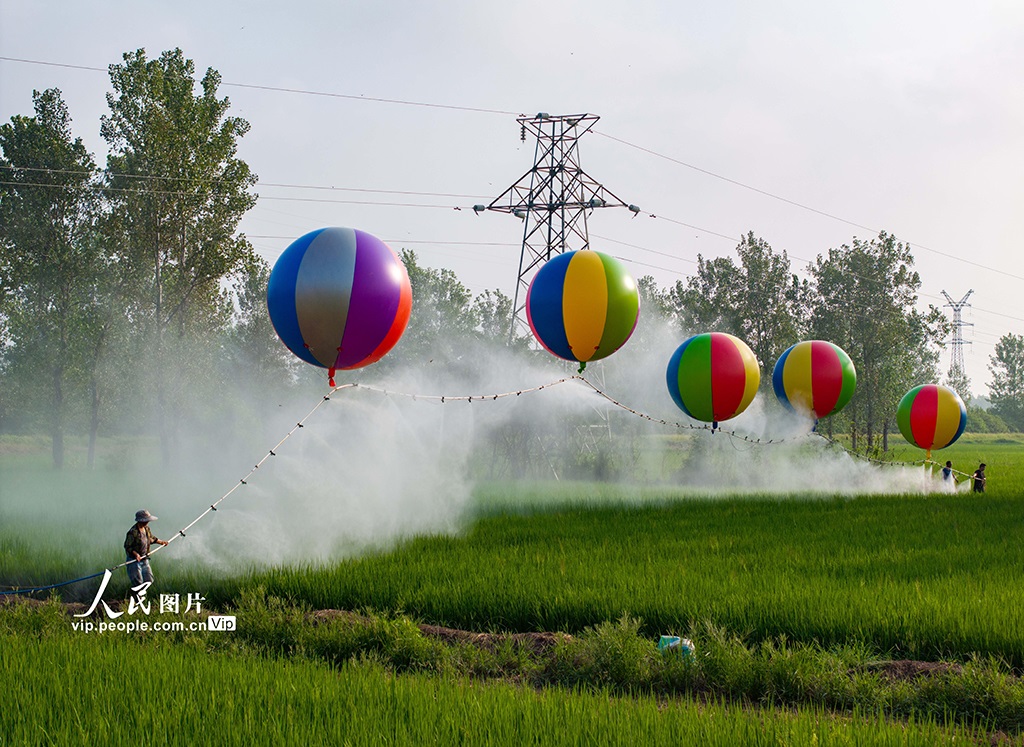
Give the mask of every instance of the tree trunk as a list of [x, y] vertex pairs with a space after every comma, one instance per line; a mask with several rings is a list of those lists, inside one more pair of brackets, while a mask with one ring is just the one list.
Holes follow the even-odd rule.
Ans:
[[164, 467], [170, 466], [172, 456], [170, 438], [167, 428], [166, 417], [167, 406], [165, 393], [164, 362], [164, 322], [162, 318], [163, 310], [163, 293], [162, 250], [160, 240], [161, 221], [159, 215], [157, 219], [154, 261], [155, 265], [155, 275], [154, 322], [156, 326], [156, 351], [154, 363], [154, 383], [157, 393], [156, 425], [159, 437], [162, 463]]
[[59, 469], [63, 467], [64, 459], [63, 418], [63, 395], [62, 388], [63, 364], [58, 364], [53, 370], [53, 384], [54, 404], [52, 430], [52, 455], [55, 468]]
[[91, 406], [90, 407], [90, 423], [88, 444], [87, 465], [88, 469], [93, 469], [95, 464], [95, 452], [99, 421], [99, 414], [100, 398], [98, 384], [94, 375], [90, 381]]
[[866, 409], [865, 429], [866, 433], [866, 443], [869, 450], [873, 447], [874, 440], [873, 403], [869, 397]]
[[883, 430], [882, 434], [883, 442], [883, 452], [888, 452], [888, 443], [889, 423], [888, 419], [883, 422]]
[[91, 397], [90, 410], [90, 420], [87, 463], [88, 469], [93, 469], [95, 464], [95, 451], [98, 434], [100, 404], [101, 400], [97, 376], [97, 369], [104, 346], [109, 327], [109, 319], [101, 329], [95, 344], [91, 363], [90, 382], [90, 393]]

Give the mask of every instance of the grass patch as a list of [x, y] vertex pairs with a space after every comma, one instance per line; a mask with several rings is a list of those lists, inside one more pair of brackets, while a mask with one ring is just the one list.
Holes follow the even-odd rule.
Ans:
[[[378, 686], [366, 683], [368, 703], [350, 703], [359, 740], [385, 736], [397, 725], [371, 719], [375, 704], [400, 682], [413, 683], [436, 702], [415, 704], [470, 736], [477, 725], [458, 721], [467, 716], [449, 702], [479, 692], [503, 693], [505, 714], [494, 714], [499, 745], [508, 743], [511, 714], [547, 702], [571, 706], [561, 732], [548, 724], [546, 736], [559, 741], [575, 730], [586, 734], [594, 702], [617, 702], [622, 716], [604, 725], [620, 737], [668, 738], [678, 729], [710, 729], [709, 715], [756, 734], [760, 722], [764, 735], [825, 736], [839, 744], [919, 744], [925, 735], [940, 741], [982, 733], [1018, 737], [1024, 725], [1024, 684], [997, 662], [985, 661], [894, 676], [896, 662], [881, 662], [867, 649], [793, 644], [781, 639], [752, 644], [709, 625], [690, 632], [696, 645], [696, 655], [662, 654], [641, 632], [640, 621], [625, 616], [537, 648], [513, 639], [457, 640], [441, 637], [404, 616], [316, 613], [257, 595], [248, 595], [235, 611], [240, 626], [235, 634], [188, 633], [88, 634], [73, 631], [61, 605], [7, 605], [0, 610], [0, 670], [20, 682], [13, 704], [0, 717], [8, 722], [5, 733], [27, 737], [12, 743], [33, 743], [31, 729], [43, 725], [49, 738], [78, 728], [84, 736], [110, 726], [102, 711], [81, 711], [82, 698], [93, 708], [108, 697], [128, 697], [137, 684], [109, 673], [132, 670], [131, 661], [145, 661], [147, 681], [137, 702], [141, 710], [171, 711], [184, 729], [196, 728], [197, 701], [235, 706], [235, 717], [248, 724], [235, 700], [245, 694], [253, 713], [272, 710], [267, 734], [291, 735], [319, 706], [314, 690], [331, 689], [371, 671]], [[663, 723], [631, 720], [652, 706], [667, 714]], [[31, 728], [18, 719], [20, 705], [38, 716]], [[204, 740], [232, 744], [233, 737], [204, 730]], [[728, 726], [710, 737], [716, 745], [736, 733]], [[52, 667], [59, 667], [65, 684], [53, 685]], [[172, 703], [147, 696], [164, 688]], [[64, 717], [69, 707], [79, 711], [77, 721]], [[295, 672], [304, 672], [304, 685], [290, 680]], [[39, 666], [33, 657], [45, 657], [51, 670]], [[900, 731], [912, 741], [891, 741]], [[412, 714], [397, 714], [400, 724]]]

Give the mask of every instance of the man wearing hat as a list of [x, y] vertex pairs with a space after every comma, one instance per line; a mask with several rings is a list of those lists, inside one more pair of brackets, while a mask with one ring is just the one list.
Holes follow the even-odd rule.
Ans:
[[127, 563], [126, 568], [132, 587], [136, 587], [145, 582], [153, 583], [153, 579], [148, 557], [150, 546], [154, 544], [166, 546], [168, 542], [159, 539], [153, 535], [149, 527], [149, 522], [157, 520], [147, 509], [136, 511], [135, 518], [136, 523], [127, 533], [124, 545]]

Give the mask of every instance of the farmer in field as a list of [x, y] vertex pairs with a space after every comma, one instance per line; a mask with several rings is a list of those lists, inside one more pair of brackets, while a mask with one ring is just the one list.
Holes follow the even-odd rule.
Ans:
[[135, 525], [127, 532], [124, 544], [127, 564], [126, 568], [132, 587], [137, 587], [146, 582], [153, 583], [153, 578], [148, 557], [150, 547], [154, 544], [165, 546], [169, 543], [159, 539], [153, 535], [149, 527], [149, 522], [157, 520], [148, 510], [143, 509], [136, 512], [135, 517]]
[[973, 486], [973, 492], [980, 493], [984, 493], [985, 489], [986, 477], [985, 472], [986, 464], [981, 462], [979, 468], [972, 474]]
[[941, 471], [942, 477], [943, 482], [947, 484], [955, 482], [951, 461], [947, 461]]

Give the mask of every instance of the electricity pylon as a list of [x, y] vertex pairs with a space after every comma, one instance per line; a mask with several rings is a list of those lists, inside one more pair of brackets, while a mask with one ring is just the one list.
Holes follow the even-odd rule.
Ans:
[[[625, 203], [584, 171], [581, 165], [578, 143], [600, 118], [592, 114], [559, 115], [540, 113], [532, 117], [518, 117], [521, 141], [525, 142], [529, 132], [536, 140], [533, 167], [488, 205], [474, 205], [477, 214], [487, 210], [512, 214], [523, 221], [523, 237], [510, 328], [510, 338], [515, 338], [518, 329], [530, 334], [525, 312], [527, 291], [536, 271], [555, 254], [590, 248], [587, 218], [597, 208], [624, 207], [636, 215], [641, 211], [637, 206]], [[610, 437], [610, 424], [606, 411], [595, 409], [600, 419], [597, 425], [583, 423], [576, 426], [573, 439], [578, 451], [597, 454], [599, 441]], [[522, 440], [522, 462], [541, 466], [545, 464], [559, 477], [549, 457], [565, 439], [561, 437], [546, 442], [538, 435]], [[599, 367], [590, 369], [599, 387], [604, 387], [603, 371]]]
[[[947, 302], [944, 306], [953, 308], [951, 351], [951, 361], [946, 380], [952, 385], [958, 385], [967, 383], [963, 353], [963, 345], [972, 343], [963, 339], [962, 329], [973, 324], [962, 320], [962, 308], [971, 306], [967, 301], [974, 291], [970, 289], [959, 301], [955, 301], [945, 290], [941, 291]], [[957, 392], [963, 396], [967, 396], [967, 392]]]
[[478, 213], [488, 210], [512, 214], [523, 220], [523, 238], [513, 308], [513, 317], [510, 331], [514, 336], [517, 326], [526, 328], [525, 309], [526, 292], [536, 270], [554, 254], [568, 251], [589, 249], [587, 217], [595, 208], [624, 207], [636, 214], [640, 209], [634, 205], [628, 205], [587, 174], [580, 165], [578, 142], [600, 118], [594, 114], [556, 115], [540, 113], [533, 117], [520, 117], [521, 139], [525, 142], [528, 131], [536, 138], [534, 164], [525, 174], [488, 205], [475, 205], [474, 210]]

